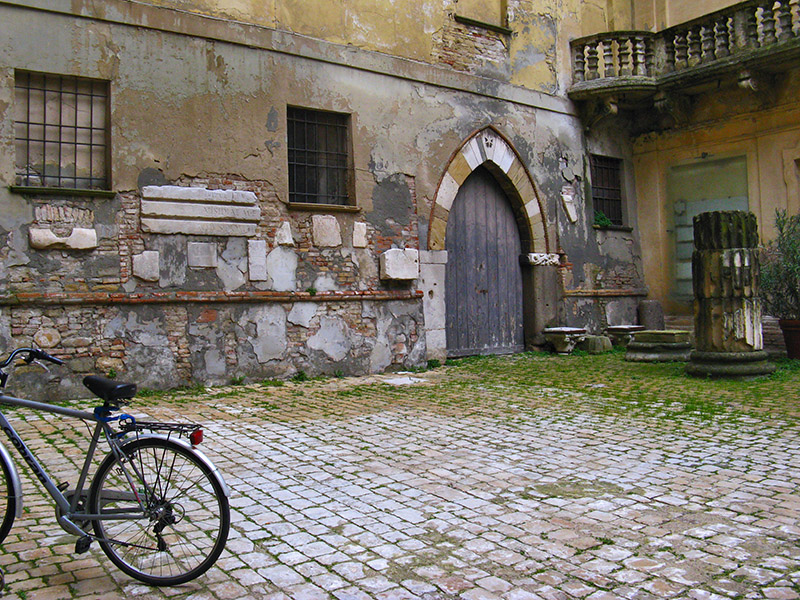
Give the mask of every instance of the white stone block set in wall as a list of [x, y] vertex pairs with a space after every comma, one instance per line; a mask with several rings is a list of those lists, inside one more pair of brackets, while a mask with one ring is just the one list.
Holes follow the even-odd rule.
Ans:
[[[269, 288], [278, 291], [298, 291], [297, 284], [298, 253], [294, 249], [296, 243], [290, 220], [284, 220], [278, 227], [273, 240], [253, 239], [261, 214], [255, 193], [176, 186], [147, 186], [142, 191], [142, 229], [148, 232], [202, 236], [247, 237], [247, 279], [251, 282], [269, 282]], [[344, 238], [339, 219], [334, 215], [312, 214], [310, 245], [320, 249], [342, 249], [343, 254], [368, 247], [367, 223], [354, 221], [349, 237]], [[390, 248], [379, 255], [380, 280], [413, 281], [419, 277], [419, 251], [415, 248]], [[187, 242], [187, 267], [192, 268], [217, 268], [219, 264], [219, 242]], [[160, 270], [160, 255], [158, 251], [146, 250], [132, 257], [134, 276], [146, 281], [157, 281]], [[328, 276], [314, 281], [310, 287], [318, 291], [334, 291], [337, 287]], [[354, 262], [363, 266], [363, 261], [355, 257]], [[370, 277], [373, 273], [367, 267], [367, 273]]]

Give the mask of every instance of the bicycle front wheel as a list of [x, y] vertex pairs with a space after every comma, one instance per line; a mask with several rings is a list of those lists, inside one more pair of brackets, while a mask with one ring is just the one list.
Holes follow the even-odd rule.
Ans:
[[89, 513], [102, 517], [93, 521], [93, 527], [102, 549], [112, 562], [125, 573], [150, 585], [177, 585], [196, 578], [212, 566], [224, 548], [230, 527], [229, 504], [218, 476], [189, 448], [170, 440], [159, 438], [140, 438], [124, 445], [122, 450], [126, 458], [122, 462], [113, 453], [108, 455], [100, 466], [90, 488], [89, 499]]
[[0, 481], [0, 544], [4, 541], [11, 529], [16, 515], [18, 498], [15, 493], [14, 487], [12, 483], [12, 467], [3, 457], [0, 461], [0, 470], [2, 470], [2, 481]]

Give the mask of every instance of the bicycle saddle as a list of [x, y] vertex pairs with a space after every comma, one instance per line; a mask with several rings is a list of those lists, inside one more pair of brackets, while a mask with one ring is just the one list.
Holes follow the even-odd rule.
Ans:
[[133, 398], [137, 390], [136, 384], [124, 383], [96, 375], [88, 375], [83, 380], [83, 384], [94, 394], [98, 397], [108, 402], [113, 402], [124, 399], [129, 399]]

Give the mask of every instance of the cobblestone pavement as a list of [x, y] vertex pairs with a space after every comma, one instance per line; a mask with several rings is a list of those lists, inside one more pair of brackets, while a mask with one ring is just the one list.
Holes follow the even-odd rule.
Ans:
[[[74, 555], [74, 539], [57, 528], [50, 503], [25, 474], [26, 512], [4, 544], [0, 560], [6, 572], [6, 597], [30, 600], [70, 598], [280, 599], [485, 600], [656, 598], [800, 598], [800, 427], [797, 420], [754, 416], [698, 419], [659, 415], [627, 417], [601, 408], [613, 399], [569, 399], [557, 389], [486, 387], [477, 379], [441, 369], [414, 376], [397, 375], [269, 386], [234, 387], [181, 398], [148, 400], [128, 411], [169, 420], [202, 420], [206, 425], [205, 452], [219, 465], [231, 489], [232, 529], [227, 549], [215, 567], [200, 579], [175, 588], [153, 589], [118, 573], [96, 546], [84, 555]], [[86, 429], [12, 413], [23, 434], [35, 435], [34, 449], [50, 455], [56, 476], [75, 466]]]

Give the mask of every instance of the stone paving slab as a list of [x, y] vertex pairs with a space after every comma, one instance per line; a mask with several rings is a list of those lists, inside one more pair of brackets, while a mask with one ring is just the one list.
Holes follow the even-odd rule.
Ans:
[[[57, 528], [50, 503], [25, 474], [26, 510], [3, 545], [0, 561], [8, 584], [5, 597], [32, 600], [91, 598], [406, 600], [660, 599], [800, 598], [800, 426], [797, 421], [752, 417], [743, 421], [652, 419], [606, 414], [587, 403], [584, 411], [561, 403], [553, 390], [531, 388], [522, 395], [436, 371], [388, 383], [394, 376], [325, 381], [275, 387], [228, 388], [181, 400], [150, 401], [128, 412], [168, 420], [194, 420], [206, 423], [205, 452], [217, 463], [231, 488], [232, 528], [229, 545], [216, 566], [200, 579], [175, 588], [151, 589], [116, 571], [97, 547], [82, 555], [74, 555], [74, 539]], [[60, 478], [77, 466], [86, 429], [56, 419], [27, 418], [15, 411], [12, 418]]]

